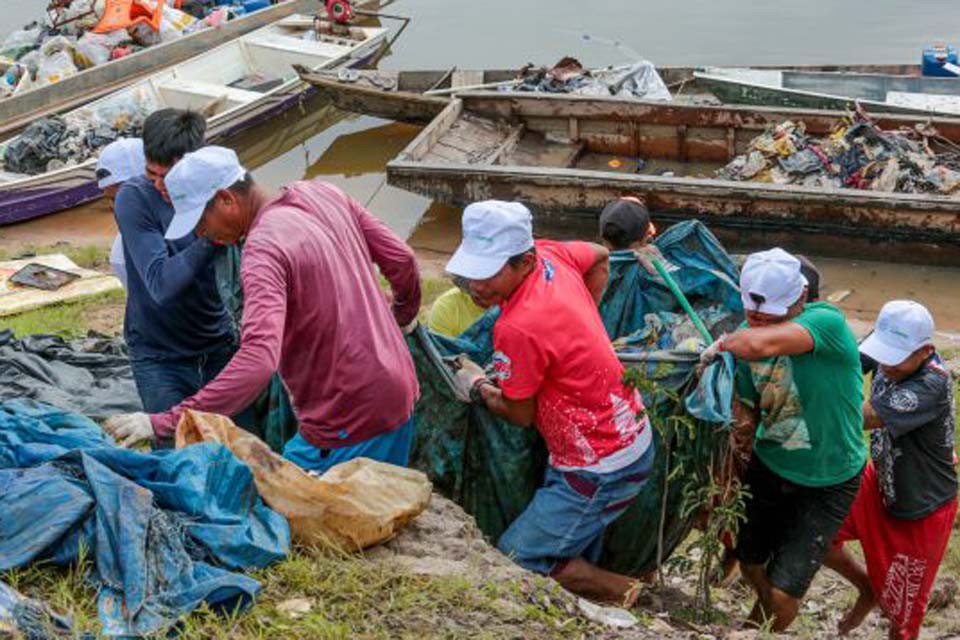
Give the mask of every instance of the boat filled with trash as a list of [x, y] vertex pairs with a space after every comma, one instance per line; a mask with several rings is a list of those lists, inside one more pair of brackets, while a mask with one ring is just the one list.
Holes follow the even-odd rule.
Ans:
[[840, 123], [829, 135], [817, 137], [808, 134], [802, 121], [788, 121], [769, 127], [751, 142], [746, 153], [739, 155], [716, 173], [717, 177], [728, 180], [816, 187], [861, 189], [884, 192], [909, 193], [957, 194], [960, 186], [960, 146], [944, 137], [932, 125], [919, 123], [910, 128], [884, 129], [863, 112], [857, 112], [847, 121]]
[[81, 71], [122, 58], [154, 45], [165, 43], [204, 29], [219, 27], [229, 20], [246, 14], [250, 10], [266, 7], [271, 3], [261, 0], [237, 0], [225, 3], [203, 0], [184, 2], [180, 0], [134, 0], [125, 3], [112, 0], [54, 0], [48, 7], [48, 20], [33, 22], [9, 34], [0, 46], [0, 59], [6, 70], [0, 81], [0, 99], [58, 82]]

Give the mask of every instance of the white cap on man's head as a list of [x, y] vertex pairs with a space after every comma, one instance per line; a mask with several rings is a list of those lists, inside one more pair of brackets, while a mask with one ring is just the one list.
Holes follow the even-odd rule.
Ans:
[[120, 184], [135, 177], [145, 175], [146, 169], [143, 142], [141, 138], [121, 138], [111, 143], [102, 149], [97, 162], [96, 173], [99, 188], [103, 189], [110, 186]]
[[779, 247], [770, 250], [751, 254], [747, 259], [741, 271], [740, 281], [741, 295], [745, 310], [765, 313], [776, 316], [783, 316], [787, 314], [790, 307], [799, 300], [808, 282], [801, 272], [801, 261]]
[[164, 182], [175, 211], [174, 216], [165, 234], [166, 239], [178, 239], [192, 232], [200, 220], [206, 206], [219, 190], [226, 189], [244, 177], [246, 170], [240, 163], [236, 153], [231, 149], [218, 146], [206, 146], [186, 155], [165, 175]]
[[896, 366], [902, 363], [921, 347], [933, 344], [935, 326], [932, 316], [924, 306], [914, 301], [904, 300], [895, 300], [885, 304], [880, 312], [873, 332], [860, 346], [860, 351], [882, 365]]
[[473, 280], [483, 280], [496, 275], [511, 257], [521, 254], [534, 247], [532, 231], [532, 216], [527, 207], [518, 202], [490, 200], [470, 204], [464, 210], [462, 221], [462, 239], [460, 245], [446, 266], [446, 271], [454, 275]]

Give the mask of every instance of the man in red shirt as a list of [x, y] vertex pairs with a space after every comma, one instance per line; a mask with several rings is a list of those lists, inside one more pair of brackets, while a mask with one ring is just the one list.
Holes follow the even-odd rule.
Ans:
[[502, 313], [494, 328], [493, 374], [488, 379], [476, 364], [467, 361], [457, 374], [462, 393], [486, 405], [492, 412], [522, 427], [535, 425], [546, 442], [550, 457], [544, 484], [525, 511], [512, 523], [497, 545], [523, 567], [551, 576], [574, 593], [630, 606], [636, 598], [636, 580], [598, 568], [604, 530], [623, 513], [641, 489], [654, 465], [653, 435], [638, 392], [622, 384], [624, 371], [605, 331], [597, 307], [608, 278], [608, 250], [587, 242], [533, 241], [530, 211], [520, 203], [489, 201], [471, 204], [464, 210], [462, 243], [446, 267], [449, 273], [469, 280], [472, 295], [482, 307], [499, 305]]

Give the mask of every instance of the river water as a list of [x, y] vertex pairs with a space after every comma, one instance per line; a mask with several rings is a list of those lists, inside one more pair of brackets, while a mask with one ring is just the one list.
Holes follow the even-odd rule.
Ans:
[[[919, 61], [922, 45], [939, 40], [960, 44], [960, 23], [955, 3], [939, 0], [918, 3], [884, 0], [866, 3], [849, 0], [811, 0], [791, 3], [756, 0], [689, 0], [683, 3], [606, 0], [602, 2], [488, 0], [481, 2], [426, 0], [399, 0], [386, 11], [414, 18], [389, 56], [380, 63], [383, 68], [518, 67], [526, 62], [549, 63], [569, 53], [590, 66], [623, 63], [633, 50], [660, 64], [893, 63]], [[459, 237], [459, 211], [385, 184], [384, 165], [415, 136], [418, 128], [343, 114], [314, 99], [306, 107], [230, 140], [258, 181], [274, 188], [296, 179], [322, 177], [339, 185], [403, 235], [416, 247], [427, 271], [437, 273]], [[915, 298], [930, 306], [943, 332], [960, 335], [960, 270], [879, 263], [880, 256], [866, 254], [815, 259], [824, 273], [826, 293], [849, 292], [839, 304], [853, 316], [869, 322], [884, 301], [899, 297]], [[68, 242], [79, 244], [108, 244], [116, 230], [103, 202], [0, 230], [0, 248]], [[2, 0], [5, 14], [0, 36], [39, 16], [48, 0]], [[538, 234], [565, 237], [593, 237], [593, 228], [540, 228]], [[732, 250], [754, 249], [757, 243], [742, 237], [733, 243]], [[585, 33], [593, 38], [622, 43], [619, 47], [582, 40]]]

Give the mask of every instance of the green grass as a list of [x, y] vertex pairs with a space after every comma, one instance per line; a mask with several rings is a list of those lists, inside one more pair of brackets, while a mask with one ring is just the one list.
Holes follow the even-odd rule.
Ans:
[[14, 250], [0, 250], [0, 260], [11, 260], [55, 253], [64, 254], [80, 267], [84, 268], [105, 270], [108, 266], [110, 248], [95, 245], [81, 246], [73, 246], [65, 243], [61, 245], [23, 245]]
[[[287, 560], [250, 575], [260, 581], [263, 588], [254, 607], [240, 614], [222, 616], [202, 607], [183, 620], [181, 639], [222, 638], [226, 640], [249, 640], [263, 638], [315, 638], [320, 639], [458, 637], [483, 638], [522, 637], [551, 638], [595, 637], [597, 629], [571, 613], [570, 598], [560, 593], [555, 583], [536, 577], [475, 584], [460, 576], [429, 577], [414, 575], [389, 562], [368, 560], [356, 555], [330, 555], [296, 550]], [[91, 563], [86, 560], [72, 570], [34, 564], [28, 568], [0, 574], [0, 578], [27, 595], [45, 601], [58, 611], [72, 614], [75, 634], [97, 633], [96, 592], [83, 578]], [[294, 618], [279, 607], [284, 601], [295, 598], [308, 600], [313, 607], [306, 613]]]
[[122, 304], [127, 297], [123, 290], [115, 290], [109, 292], [93, 295], [76, 302], [66, 303], [45, 307], [14, 316], [0, 319], [0, 327], [11, 329], [20, 337], [38, 333], [59, 335], [66, 338], [84, 337], [90, 328], [86, 318], [88, 313], [104, 306]]

